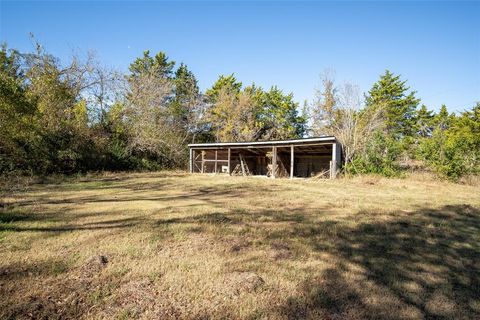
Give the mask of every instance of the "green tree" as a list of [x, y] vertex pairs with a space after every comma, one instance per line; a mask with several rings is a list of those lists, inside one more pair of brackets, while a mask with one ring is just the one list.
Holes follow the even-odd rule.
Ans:
[[[444, 176], [454, 180], [468, 174], [480, 174], [480, 102], [469, 111], [465, 111], [458, 116], [454, 117], [444, 110], [440, 112], [437, 119], [438, 123], [430, 139], [424, 139], [419, 147], [419, 154], [426, 164], [442, 176]], [[439, 120], [448, 120], [448, 126], [445, 121]]]
[[253, 84], [242, 89], [242, 84], [233, 75], [227, 76], [221, 76], [210, 89], [205, 92], [211, 105], [208, 112], [210, 125], [214, 135], [218, 141], [228, 141], [263, 140], [293, 138], [303, 136], [306, 131], [306, 114], [298, 115], [298, 104], [293, 99], [293, 94], [284, 94], [281, 90], [274, 86], [269, 91], [265, 91]]
[[[135, 60], [130, 67], [131, 73], [128, 79], [128, 90], [124, 112], [128, 129], [128, 145], [131, 152], [143, 159], [147, 168], [171, 167], [184, 165], [187, 159], [187, 150], [186, 145], [189, 135], [182, 117], [185, 116], [184, 107], [175, 105], [175, 78], [170, 76], [174, 63], [169, 61], [164, 53], [160, 52], [152, 59], [147, 50], [143, 57]], [[183, 67], [180, 72], [187, 71]]]
[[171, 78], [172, 76], [175, 63], [174, 61], [170, 61], [167, 55], [163, 52], [158, 52], [153, 58], [150, 54], [150, 50], [145, 50], [142, 57], [136, 59], [129, 67], [130, 77], [136, 77], [148, 73], [160, 78]]
[[284, 94], [278, 87], [274, 86], [263, 95], [262, 102], [261, 112], [259, 116], [259, 122], [260, 122], [264, 132], [262, 139], [279, 139], [298, 138], [303, 136], [306, 131], [306, 120], [301, 114], [300, 116], [298, 110], [299, 108], [298, 103], [293, 100], [293, 94]]
[[9, 49], [5, 44], [0, 47], [0, 172], [11, 171], [17, 168], [24, 168], [28, 167], [27, 159], [29, 151], [27, 147], [35, 136], [32, 124], [34, 115], [36, 110], [35, 105], [28, 98], [26, 92], [27, 87], [25, 81], [25, 76], [21, 68], [21, 57], [18, 51]]
[[420, 101], [415, 96], [415, 91], [407, 92], [411, 89], [406, 85], [406, 81], [402, 81], [399, 75], [395, 75], [387, 70], [373, 86], [366, 96], [366, 104], [367, 108], [381, 108], [385, 119], [385, 128], [387, 133], [392, 135], [396, 139], [400, 139], [407, 136], [413, 136], [415, 127], [415, 111]]
[[77, 69], [77, 65], [71, 65], [66, 68], [62, 69], [57, 58], [46, 53], [41, 46], [37, 45], [36, 52], [22, 55], [25, 78], [25, 96], [35, 107], [35, 111], [31, 118], [29, 126], [21, 129], [30, 134], [32, 138], [22, 146], [26, 151], [23, 160], [27, 163], [29, 168], [38, 172], [69, 172], [75, 169], [80, 162], [81, 154], [78, 149], [84, 140], [76, 136], [81, 122], [78, 117], [80, 110], [75, 108], [79, 99], [78, 83], [74, 73]]
[[[227, 76], [221, 75], [208, 91], [206, 91], [206, 95], [209, 105], [207, 112], [207, 126], [210, 130], [212, 135], [216, 141], [242, 141], [246, 138], [247, 134], [239, 134], [239, 132], [244, 132], [249, 118], [244, 115], [252, 113], [252, 117], [256, 119], [257, 115], [256, 104], [258, 102], [253, 99], [253, 92], [258, 90], [253, 86], [248, 90], [252, 92], [248, 93], [242, 94], [242, 83], [237, 80], [233, 74]], [[260, 88], [259, 92], [263, 92]]]
[[181, 64], [175, 73], [174, 82], [174, 96], [171, 107], [171, 111], [175, 119], [180, 122], [185, 126], [185, 130], [188, 130], [188, 123], [191, 118], [191, 114], [199, 102], [200, 92], [197, 80], [192, 72], [187, 67], [185, 64], [181, 63]]
[[209, 122], [214, 134], [216, 141], [247, 141], [256, 139], [260, 129], [257, 122], [258, 112], [258, 101], [255, 100], [257, 93], [262, 90], [251, 87], [238, 93], [233, 92], [227, 86], [219, 89], [215, 102], [209, 110], [208, 117]]
[[436, 114], [434, 116], [432, 120], [432, 124], [442, 130], [444, 130], [448, 129], [451, 125], [455, 117], [453, 113], [451, 114], [448, 112], [447, 107], [443, 104], [440, 109], [440, 111]]
[[373, 170], [370, 172], [381, 173], [390, 176], [397, 173], [400, 167], [397, 163], [401, 156], [406, 159], [412, 157], [414, 145], [418, 129], [417, 126], [417, 107], [420, 101], [415, 96], [415, 91], [408, 91], [411, 89], [406, 85], [406, 81], [401, 80], [399, 75], [395, 75], [389, 71], [386, 70], [365, 97], [365, 112], [373, 114], [379, 112], [383, 123], [382, 127], [378, 129], [374, 139], [367, 141], [363, 154], [359, 155], [359, 159], [355, 162], [358, 166], [362, 165], [363, 170]]
[[389, 177], [398, 175], [400, 169], [397, 163], [397, 159], [400, 155], [402, 151], [401, 145], [392, 136], [383, 134], [381, 131], [377, 130], [373, 134], [369, 142], [365, 147], [361, 155], [355, 157], [348, 169], [350, 173], [359, 174], [357, 173], [366, 174], [371, 173], [380, 174]]
[[231, 75], [227, 76], [221, 75], [213, 85], [213, 86], [205, 92], [206, 96], [211, 103], [215, 103], [221, 91], [224, 95], [226, 92], [236, 94], [240, 93], [242, 87], [242, 83], [238, 81], [232, 73]]
[[427, 137], [431, 136], [432, 133], [434, 128], [434, 116], [432, 111], [427, 109], [426, 105], [422, 105], [419, 109], [416, 110], [415, 119], [416, 124], [415, 131], [416, 129], [416, 134], [420, 137]]

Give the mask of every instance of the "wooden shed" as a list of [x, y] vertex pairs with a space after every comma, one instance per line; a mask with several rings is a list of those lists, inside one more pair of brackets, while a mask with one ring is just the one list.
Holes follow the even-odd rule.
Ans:
[[217, 143], [209, 143], [189, 144], [189, 169], [191, 173], [221, 173], [231, 175], [258, 175], [272, 177], [318, 177], [335, 178], [341, 163], [341, 146], [333, 135], [318, 137], [287, 140]]

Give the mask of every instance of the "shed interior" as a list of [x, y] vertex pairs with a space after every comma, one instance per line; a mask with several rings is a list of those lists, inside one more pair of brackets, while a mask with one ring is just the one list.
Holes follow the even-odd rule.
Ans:
[[[247, 175], [272, 176], [275, 169], [274, 177], [287, 177], [292, 176], [297, 177], [328, 176], [332, 159], [332, 154], [333, 144], [323, 144], [273, 147], [269, 146], [245, 147], [233, 147], [227, 148], [223, 147], [195, 148], [192, 149], [192, 172], [203, 173], [222, 173], [236, 175]], [[292, 151], [293, 149], [293, 168], [291, 167]], [[276, 152], [276, 166], [273, 165]], [[293, 169], [293, 175], [290, 174]]]

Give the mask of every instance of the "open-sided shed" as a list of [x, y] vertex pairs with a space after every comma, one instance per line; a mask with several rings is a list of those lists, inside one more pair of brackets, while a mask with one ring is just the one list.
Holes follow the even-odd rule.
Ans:
[[321, 176], [335, 178], [341, 163], [341, 147], [334, 136], [325, 136], [321, 137], [286, 140], [246, 142], [212, 143], [189, 144], [190, 156], [189, 170], [193, 173], [222, 173], [232, 175], [262, 175], [272, 177], [304, 177]]

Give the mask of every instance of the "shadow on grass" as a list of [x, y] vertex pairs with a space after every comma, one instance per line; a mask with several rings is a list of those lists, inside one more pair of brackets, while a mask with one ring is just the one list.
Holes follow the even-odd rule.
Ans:
[[23, 211], [15, 210], [4, 209], [0, 210], [0, 223], [11, 223], [21, 221], [32, 221], [36, 218], [35, 217], [28, 213]]
[[[225, 226], [254, 223], [256, 237], [263, 243], [276, 243], [293, 240], [301, 242], [312, 252], [333, 256], [327, 269], [318, 273], [314, 271], [303, 282], [298, 284], [297, 291], [284, 304], [264, 312], [292, 319], [476, 319], [480, 318], [480, 209], [467, 205], [448, 205], [440, 208], [421, 208], [409, 213], [402, 212], [379, 215], [363, 212], [357, 212], [358, 223], [354, 225], [343, 220], [311, 220], [321, 214], [303, 213], [301, 209], [285, 211], [260, 210], [252, 212], [236, 211], [225, 213], [214, 213], [157, 221], [158, 224], [203, 224], [208, 223], [221, 224]], [[243, 264], [248, 265], [249, 261], [235, 262], [235, 266]], [[272, 223], [279, 226], [272, 231]]]
[[[353, 225], [347, 221], [337, 220], [311, 220], [326, 211], [315, 214], [304, 212], [300, 209], [292, 210], [263, 210], [248, 212], [241, 210], [223, 213], [219, 212], [156, 221], [156, 225], [171, 224], [221, 224], [227, 228], [231, 225], [250, 224], [257, 228], [255, 235], [264, 243], [294, 240], [299, 241], [312, 252], [329, 254], [334, 258], [331, 266], [319, 274], [313, 273], [303, 282], [298, 285], [298, 294], [292, 295], [285, 304], [270, 311], [292, 319], [313, 318], [370, 319], [474, 319], [480, 317], [480, 209], [466, 205], [449, 205], [439, 208], [421, 208], [409, 213], [402, 212], [379, 215], [362, 212], [357, 212], [358, 223]], [[272, 223], [279, 227], [272, 229]]]
[[349, 227], [340, 223], [335, 226], [335, 237], [329, 237], [323, 225], [298, 227], [288, 235], [302, 238], [315, 251], [329, 253], [336, 257], [334, 265], [321, 274], [313, 274], [297, 288], [300, 294], [294, 295], [277, 311], [291, 319], [317, 318], [364, 319], [478, 319], [480, 315], [480, 210], [466, 205], [451, 205], [436, 209], [420, 209], [406, 216], [392, 217], [386, 221], [361, 223], [354, 227]]
[[[216, 204], [215, 198], [224, 199], [234, 199], [245, 196], [251, 193], [247, 190], [231, 190], [221, 186], [216, 187], [198, 188], [193, 188], [186, 190], [174, 195], [169, 195], [171, 185], [164, 183], [153, 184], [149, 183], [148, 185], [135, 183], [127, 186], [117, 185], [110, 187], [113, 189], [119, 189], [118, 193], [111, 195], [94, 195], [73, 197], [56, 199], [48, 198], [39, 199], [36, 197], [16, 200], [14, 204], [16, 208], [27, 207], [33, 205], [40, 205], [82, 204], [95, 203], [115, 203], [143, 201], [161, 202], [172, 201], [203, 200], [205, 203]], [[149, 195], [145, 195], [144, 191], [150, 190], [157, 194]], [[85, 191], [89, 189], [88, 187], [79, 187], [79, 190]], [[166, 194], [162, 194], [162, 190], [166, 190]], [[106, 189], [109, 187], [101, 187], [100, 189]]]
[[[290, 319], [454, 319], [480, 319], [480, 209], [460, 204], [434, 208], [419, 208], [412, 212], [384, 213], [360, 212], [338, 220], [318, 219], [325, 213], [331, 213], [331, 208], [318, 208], [314, 211], [305, 208], [271, 210], [259, 208], [255, 211], [217, 209], [227, 202], [248, 195], [249, 191], [234, 189], [224, 189], [220, 186], [187, 191], [179, 195], [125, 197], [109, 198], [93, 196], [72, 199], [68, 201], [44, 200], [41, 204], [98, 202], [116, 202], [146, 200], [163, 202], [172, 201], [172, 210], [186, 208], [191, 205], [181, 201], [187, 199], [202, 202], [213, 206], [212, 213], [200, 214], [177, 218], [157, 219], [146, 215], [127, 218], [80, 224], [68, 224], [71, 218], [66, 213], [60, 216], [67, 224], [60, 226], [31, 227], [23, 225], [27, 221], [38, 221], [40, 217], [19, 212], [11, 212], [5, 215], [0, 214], [0, 229], [16, 232], [31, 231], [52, 232], [84, 231], [119, 228], [129, 228], [144, 224], [155, 228], [170, 225], [186, 224], [195, 226], [210, 225], [233, 226], [248, 225], [254, 228], [252, 236], [260, 243], [278, 243], [292, 239], [304, 246], [313, 254], [326, 254], [333, 257], [324, 271], [318, 272], [313, 270], [303, 282], [298, 283], [297, 290], [281, 305], [265, 311], [268, 315], [273, 314]], [[196, 228], [197, 232], [204, 232], [202, 228]], [[15, 273], [15, 267], [9, 271]]]
[[33, 263], [29, 262], [17, 263], [6, 266], [0, 266], [0, 281], [13, 281], [18, 280], [22, 278], [29, 277], [35, 277], [37, 276], [42, 277], [48, 275], [58, 275], [65, 272], [69, 269], [69, 264], [67, 260], [59, 259], [56, 260], [52, 259], [42, 261], [37, 261]]
[[60, 219], [63, 221], [65, 217], [55, 212], [51, 213], [34, 213], [31, 209], [27, 208], [23, 208], [7, 206], [0, 208], [0, 231], [6, 226], [13, 226], [18, 223], [27, 222], [25, 223], [36, 222], [46, 222], [50, 221], [55, 218]]

